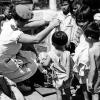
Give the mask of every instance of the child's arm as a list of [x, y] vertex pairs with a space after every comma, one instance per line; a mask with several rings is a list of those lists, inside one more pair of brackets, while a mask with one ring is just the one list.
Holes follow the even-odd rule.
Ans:
[[41, 73], [47, 74], [47, 72], [44, 68], [42, 63], [41, 63], [39, 58], [37, 56], [37, 60], [36, 58], [35, 63], [37, 64], [38, 68]]
[[41, 73], [47, 74], [47, 71], [44, 69], [42, 64], [38, 64], [38, 69], [39, 69]]
[[66, 63], [67, 61], [66, 65], [65, 69], [66, 67], [66, 72], [67, 74], [69, 79], [70, 71], [70, 52], [68, 52], [66, 58]]
[[93, 80], [95, 73], [96, 66], [95, 63], [94, 54], [94, 50], [92, 49], [89, 50], [89, 54], [90, 66], [90, 70], [88, 76], [88, 88], [89, 90], [92, 89], [94, 88], [92, 87], [93, 85]]
[[[100, 74], [99, 76], [96, 83], [94, 87], [94, 92], [97, 93], [98, 93], [99, 89], [100, 91], [100, 85], [99, 87], [100, 83]], [[100, 72], [99, 71], [99, 73], [100, 73]]]

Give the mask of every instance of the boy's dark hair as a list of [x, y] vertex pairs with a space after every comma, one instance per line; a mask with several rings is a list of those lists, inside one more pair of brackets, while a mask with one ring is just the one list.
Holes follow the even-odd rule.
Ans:
[[99, 26], [97, 23], [93, 22], [91, 22], [87, 27], [84, 32], [84, 33], [87, 38], [90, 37], [96, 40], [99, 40], [100, 35], [100, 31]]
[[57, 31], [59, 32], [55, 32], [52, 36], [52, 42], [56, 44], [61, 46], [66, 44], [68, 41], [68, 37], [66, 33], [62, 31]]

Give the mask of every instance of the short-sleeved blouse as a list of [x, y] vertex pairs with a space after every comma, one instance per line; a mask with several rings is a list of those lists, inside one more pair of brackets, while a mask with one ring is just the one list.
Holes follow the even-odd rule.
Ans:
[[[20, 37], [21, 33], [22, 34], [24, 33], [18, 29], [16, 25], [16, 23], [14, 19], [10, 19], [12, 20], [8, 20], [4, 22], [2, 28], [1, 26], [0, 42], [0, 73], [1, 73], [6, 76], [10, 79], [14, 81], [14, 82], [18, 82], [23, 81], [27, 79], [33, 75], [37, 68], [33, 67], [32, 63], [29, 64], [29, 66], [20, 67], [16, 65], [16, 64], [12, 59], [12, 58], [16, 58], [16, 54], [18, 53], [21, 48], [22, 44], [17, 42]], [[7, 60], [9, 61], [7, 62], [6, 62]], [[9, 60], [10, 59], [10, 62]]]

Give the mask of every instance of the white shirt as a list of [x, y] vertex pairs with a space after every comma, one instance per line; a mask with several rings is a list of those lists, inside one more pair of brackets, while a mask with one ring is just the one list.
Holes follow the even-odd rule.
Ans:
[[[68, 72], [69, 69], [70, 69], [70, 66], [66, 66], [67, 63], [67, 56], [69, 56], [70, 55], [70, 52], [69, 51], [64, 51], [64, 52], [62, 52], [62, 56], [58, 57], [58, 55], [55, 52], [56, 49], [53, 49], [52, 50], [48, 52], [48, 54], [50, 57], [53, 60], [54, 63], [54, 66], [52, 66], [55, 71], [56, 74], [58, 79], [57, 80], [54, 80], [53, 85], [54, 85], [54, 87], [58, 88], [63, 85], [63, 81], [65, 81], [68, 80], [69, 77], [68, 75], [70, 74]], [[59, 62], [60, 59], [60, 62]], [[60, 66], [59, 63], [60, 63]], [[66, 69], [66, 68], [68, 68]], [[68, 69], [68, 70], [67, 69]]]
[[[58, 12], [58, 16], [57, 16], [57, 19], [59, 19], [61, 21], [60, 28], [61, 31], [64, 31], [67, 35], [68, 36], [68, 40], [69, 42], [74, 42], [76, 44], [78, 41], [77, 39], [79, 39], [77, 36], [79, 36], [80, 34], [77, 34], [78, 27], [77, 24], [76, 24], [75, 19], [72, 17], [71, 13], [68, 13], [67, 15], [64, 15], [62, 11]], [[78, 35], [76, 36], [76, 35]]]
[[19, 30], [16, 30], [17, 28], [14, 20], [12, 18], [10, 21], [6, 20], [8, 21], [4, 22], [2, 27], [1, 27], [0, 42], [0, 62], [2, 60], [10, 57], [10, 58], [16, 55], [21, 47], [22, 44], [18, 43], [17, 41], [21, 34], [22, 34], [24, 33]]
[[[14, 81], [14, 82], [18, 82], [23, 81], [26, 79], [30, 78], [35, 72], [37, 68], [35, 67], [33, 66], [35, 66], [33, 62], [24, 67], [17, 66], [18, 64], [12, 59], [17, 57], [16, 56], [16, 55], [19, 51], [22, 45], [22, 44], [17, 42], [21, 34], [23, 34], [23, 32], [17, 29], [15, 21], [12, 19], [10, 20], [8, 20], [4, 22], [2, 28], [1, 27], [0, 42], [0, 73], [1, 73], [6, 76], [10, 79]], [[8, 60], [10, 57], [10, 61], [6, 62], [7, 58]]]
[[50, 51], [53, 47], [52, 45], [51, 38], [52, 36], [55, 31], [63, 31], [67, 34], [68, 38], [68, 43], [72, 42], [77, 46], [80, 41], [79, 42], [80, 38], [80, 37], [83, 32], [82, 31], [77, 25], [74, 18], [72, 17], [71, 13], [69, 13], [66, 15], [64, 15], [62, 11], [58, 11], [57, 13], [57, 17], [55, 17], [61, 21], [60, 26], [60, 27], [55, 28], [51, 33], [49, 38], [50, 44], [49, 42], [49, 47]]

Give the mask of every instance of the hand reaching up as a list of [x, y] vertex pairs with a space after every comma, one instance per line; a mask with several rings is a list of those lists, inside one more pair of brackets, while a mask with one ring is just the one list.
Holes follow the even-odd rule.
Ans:
[[49, 25], [53, 26], [51, 27], [56, 27], [60, 25], [60, 20], [58, 19], [53, 19], [50, 23]]

